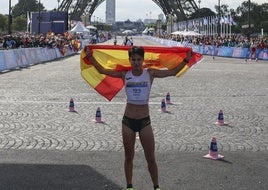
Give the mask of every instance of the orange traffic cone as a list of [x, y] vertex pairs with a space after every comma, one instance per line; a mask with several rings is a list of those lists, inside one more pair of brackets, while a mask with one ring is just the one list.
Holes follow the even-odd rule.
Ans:
[[211, 141], [210, 146], [209, 153], [206, 155], [202, 157], [207, 158], [215, 160], [220, 159], [224, 157], [223, 155], [218, 154], [218, 151], [216, 139], [214, 136]]
[[228, 125], [228, 123], [225, 123], [224, 120], [223, 112], [224, 111], [220, 110], [218, 115], [218, 119], [216, 123], [215, 121], [215, 124], [221, 126]]
[[161, 104], [161, 110], [162, 112], [166, 112], [166, 104], [165, 99], [162, 99]]
[[97, 123], [103, 123], [102, 119], [101, 118], [101, 111], [99, 107], [98, 107], [96, 111], [95, 118], [93, 121]]
[[73, 98], [71, 98], [69, 104], [69, 112], [76, 112], [74, 107], [74, 103]]
[[166, 95], [166, 103], [168, 104], [172, 104], [171, 101], [170, 94], [169, 91]]

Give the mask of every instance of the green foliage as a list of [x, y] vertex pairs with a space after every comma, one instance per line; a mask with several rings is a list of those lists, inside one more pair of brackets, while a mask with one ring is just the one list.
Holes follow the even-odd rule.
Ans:
[[[215, 5], [216, 14], [218, 15], [220, 11], [222, 16], [223, 15], [227, 15], [231, 14], [234, 20], [237, 24], [237, 26], [233, 26], [233, 32], [240, 33], [242, 32], [242, 26], [244, 25], [248, 25], [249, 23], [254, 25], [254, 31], [255, 31], [259, 32], [262, 27], [266, 33], [267, 31], [268, 33], [268, 18], [268, 3], [265, 3], [260, 5], [256, 3], [252, 2], [249, 5], [249, 1], [245, 0], [240, 6], [235, 9], [237, 10], [231, 9], [229, 9], [229, 6], [225, 4], [221, 4], [220, 6], [220, 10], [218, 5]], [[206, 10], [208, 8], [203, 8], [204, 10], [200, 9], [191, 15], [191, 18], [205, 17], [210, 16], [207, 14], [210, 14], [208, 10], [212, 11], [210, 9]], [[250, 16], [249, 13], [249, 7], [250, 9]]]
[[202, 8], [198, 10], [191, 15], [190, 15], [189, 19], [192, 19], [205, 17], [214, 16], [216, 15], [211, 9], [207, 8]]
[[215, 9], [218, 16], [220, 14], [223, 15], [230, 14], [230, 10], [228, 9], [229, 5], [225, 4], [221, 4], [220, 7], [220, 9], [218, 5], [215, 5]]
[[[266, 24], [268, 16], [268, 3], [265, 3], [261, 5], [256, 4], [258, 3], [251, 2], [250, 5], [248, 1], [244, 1], [236, 10], [237, 16], [238, 14], [237, 20], [239, 24], [239, 28], [240, 27], [244, 25], [248, 25], [249, 23], [254, 25], [254, 29], [252, 29], [256, 32], [259, 32], [262, 27], [267, 33], [267, 24]], [[250, 9], [250, 13], [249, 11]]]
[[19, 16], [14, 19], [13, 18], [12, 28], [13, 30], [18, 31], [26, 31], [27, 27], [27, 19], [22, 15], [23, 16]]
[[[44, 7], [42, 3], [41, 2], [39, 7], [39, 0], [21, 0], [13, 7], [12, 8], [11, 12], [12, 18], [12, 24], [11, 26], [12, 30], [19, 31], [26, 31], [27, 23], [26, 16], [28, 11], [31, 12], [38, 12], [40, 7], [40, 11], [44, 11]], [[0, 31], [3, 32], [7, 32], [8, 28], [8, 15], [1, 15], [0, 13]]]
[[103, 25], [103, 30], [106, 31], [111, 31], [112, 29], [112, 25], [104, 24]]
[[[14, 18], [15, 18], [19, 16], [23, 16], [27, 17], [26, 16], [27, 11], [32, 12], [38, 12], [39, 10], [39, 1], [35, 0], [20, 0], [12, 9], [12, 14]], [[44, 7], [42, 3], [40, 3], [40, 11], [43, 11], [44, 9]]]
[[0, 14], [0, 32], [5, 31], [7, 30], [8, 26], [8, 17], [4, 15]]

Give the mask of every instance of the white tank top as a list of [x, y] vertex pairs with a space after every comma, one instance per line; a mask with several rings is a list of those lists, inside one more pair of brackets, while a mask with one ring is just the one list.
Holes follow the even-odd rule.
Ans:
[[147, 104], [149, 100], [149, 96], [151, 87], [151, 82], [149, 74], [147, 70], [148, 69], [143, 69], [143, 73], [139, 76], [134, 76], [132, 73], [132, 71], [128, 71], [125, 76], [125, 88], [127, 99], [127, 103], [135, 104], [140, 105]]

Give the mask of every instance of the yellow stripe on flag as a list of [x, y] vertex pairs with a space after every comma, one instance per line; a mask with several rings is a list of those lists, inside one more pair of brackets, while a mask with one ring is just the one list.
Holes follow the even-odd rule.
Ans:
[[94, 88], [105, 78], [105, 75], [99, 74], [95, 67], [89, 67], [89, 68], [82, 70], [81, 73], [84, 79]]

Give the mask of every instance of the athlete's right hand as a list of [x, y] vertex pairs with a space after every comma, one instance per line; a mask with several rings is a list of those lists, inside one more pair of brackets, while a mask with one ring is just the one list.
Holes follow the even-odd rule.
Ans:
[[85, 46], [85, 50], [84, 48], [86, 55], [87, 59], [88, 58], [92, 57], [93, 53], [93, 51], [91, 47], [89, 46]]

